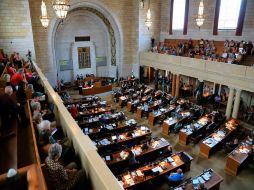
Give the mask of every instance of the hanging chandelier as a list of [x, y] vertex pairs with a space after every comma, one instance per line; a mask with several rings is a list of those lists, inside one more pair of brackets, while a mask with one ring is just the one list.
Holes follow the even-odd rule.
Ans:
[[150, 5], [150, 0], [149, 0], [148, 4], [148, 8], [146, 17], [145, 24], [148, 28], [149, 31], [150, 26], [151, 28], [152, 22], [151, 16]]
[[47, 28], [49, 24], [49, 18], [47, 14], [47, 11], [46, 6], [44, 1], [42, 0], [41, 9], [41, 15], [40, 19], [41, 23], [44, 28]]
[[203, 0], [201, 0], [199, 6], [198, 13], [198, 17], [196, 19], [197, 26], [199, 27], [199, 30], [200, 28], [203, 24], [205, 19], [204, 18], [204, 7]]
[[53, 0], [53, 9], [54, 9], [56, 14], [58, 18], [62, 19], [66, 18], [70, 5], [68, 4], [68, 0]]

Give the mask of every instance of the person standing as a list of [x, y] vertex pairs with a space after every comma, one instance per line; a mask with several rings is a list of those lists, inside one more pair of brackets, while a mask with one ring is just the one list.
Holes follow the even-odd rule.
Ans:
[[[9, 129], [11, 122], [17, 116], [18, 112], [18, 104], [17, 104], [12, 96], [13, 92], [13, 90], [11, 86], [6, 86], [5, 88], [5, 92], [4, 94], [0, 96], [0, 104], [1, 126], [1, 134], [2, 136], [7, 135], [10, 133]], [[5, 109], [2, 109], [3, 108]]]

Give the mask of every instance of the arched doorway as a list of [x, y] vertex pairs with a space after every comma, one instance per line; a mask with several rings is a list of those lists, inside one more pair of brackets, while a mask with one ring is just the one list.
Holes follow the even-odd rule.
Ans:
[[[83, 23], [87, 24], [93, 22], [93, 30], [98, 30], [99, 27], [104, 33], [103, 43], [99, 45], [99, 37], [97, 41], [98, 47], [101, 48], [107, 44], [107, 48], [105, 48], [103, 53], [98, 49], [98, 53], [99, 57], [104, 54], [107, 58], [107, 65], [98, 69], [98, 75], [102, 75], [101, 73], [104, 73], [108, 76], [115, 77], [117, 74], [117, 69], [120, 76], [122, 74], [123, 54], [123, 41], [122, 32], [116, 17], [100, 2], [81, 2], [72, 4], [65, 21], [63, 26], [61, 26], [60, 20], [55, 17], [52, 19], [50, 25], [48, 29], [48, 50], [50, 65], [52, 69], [50, 69], [50, 73], [46, 75], [51, 77], [49, 79], [52, 85], [56, 84], [57, 79], [61, 79], [62, 75], [66, 81], [71, 79], [70, 71], [61, 71], [60, 68], [59, 61], [61, 61], [61, 49], [59, 49], [59, 38], [63, 40], [65, 35], [69, 36], [68, 35], [68, 31], [64, 34], [64, 29], [70, 27], [73, 19], [75, 23], [78, 23], [78, 20], [84, 18]], [[107, 72], [103, 72], [103, 69], [108, 71]], [[82, 27], [79, 27], [79, 30], [82, 30]], [[70, 43], [70, 40], [65, 40], [69, 43]], [[62, 34], [58, 33], [62, 30]], [[114, 37], [112, 39], [112, 32]], [[94, 40], [97, 37], [93, 37]], [[70, 48], [69, 50], [69, 54], [70, 56]], [[64, 51], [68, 52], [68, 50]], [[86, 27], [89, 28], [89, 26]], [[78, 34], [78, 32], [75, 33]]]

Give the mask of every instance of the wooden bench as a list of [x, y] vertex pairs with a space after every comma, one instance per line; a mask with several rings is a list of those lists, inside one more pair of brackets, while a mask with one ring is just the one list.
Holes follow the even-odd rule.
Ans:
[[8, 180], [7, 182], [7, 173], [0, 175], [0, 189], [5, 190], [12, 190], [13, 188], [18, 189], [38, 190], [44, 190], [48, 189], [43, 185], [43, 175], [42, 177], [39, 171], [39, 166], [35, 164], [31, 164], [33, 165], [30, 165], [17, 169], [17, 173], [19, 174], [20, 178], [12, 183], [11, 184]]
[[17, 118], [11, 120], [10, 131], [11, 131], [13, 135], [10, 136], [5, 139], [4, 138], [0, 144], [1, 148], [0, 149], [0, 174], [7, 172], [10, 168], [18, 169], [17, 168], [18, 159], [17, 156], [17, 139], [18, 123]]
[[39, 152], [37, 143], [37, 139], [36, 136], [38, 137], [38, 133], [37, 136], [36, 133], [35, 127], [33, 121], [32, 114], [30, 106], [30, 100], [27, 100], [27, 111], [29, 116], [31, 131], [32, 131], [33, 145], [35, 155], [35, 159], [37, 166], [38, 164], [38, 169], [39, 175], [40, 175], [42, 179], [41, 178], [41, 183], [44, 188], [47, 189], [47, 187], [44, 176], [42, 170], [41, 158]]

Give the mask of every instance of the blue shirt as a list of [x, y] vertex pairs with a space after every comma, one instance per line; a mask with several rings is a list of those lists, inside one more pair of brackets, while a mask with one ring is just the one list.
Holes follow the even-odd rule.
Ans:
[[144, 107], [144, 111], [147, 112], [148, 112], [148, 108], [149, 109], [147, 104], [145, 104]]
[[174, 173], [173, 175], [169, 176], [168, 175], [168, 180], [171, 181], [175, 182], [183, 180], [183, 176], [184, 178], [183, 173], [179, 174], [180, 173]]

